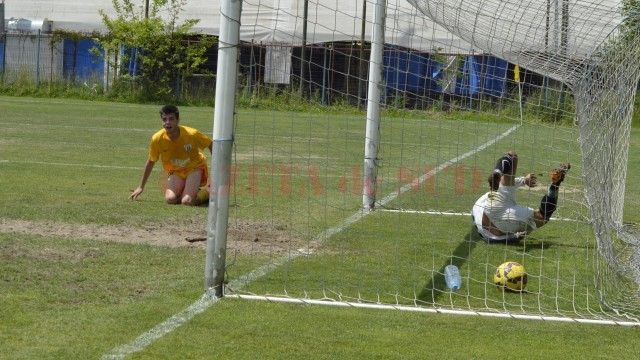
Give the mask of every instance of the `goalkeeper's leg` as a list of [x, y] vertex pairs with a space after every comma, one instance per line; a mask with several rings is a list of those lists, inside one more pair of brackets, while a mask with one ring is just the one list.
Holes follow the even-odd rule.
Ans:
[[570, 167], [570, 163], [565, 163], [551, 172], [551, 184], [547, 193], [543, 197], [540, 204], [536, 218], [536, 222], [539, 227], [547, 223], [556, 209], [557, 203], [558, 189]]
[[[508, 177], [504, 179], [509, 181], [507, 182], [512, 182], [511, 175], [515, 174], [516, 169], [517, 165], [517, 154], [513, 151], [509, 151], [503, 155], [503, 157], [498, 160], [493, 171], [488, 180], [491, 190], [498, 191], [499, 185], [503, 180], [503, 178], [506, 174]], [[509, 183], [504, 185], [513, 185]]]

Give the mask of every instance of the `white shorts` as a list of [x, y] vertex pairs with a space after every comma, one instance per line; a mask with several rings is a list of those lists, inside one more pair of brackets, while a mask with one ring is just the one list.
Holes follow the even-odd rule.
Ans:
[[[474, 205], [472, 211], [473, 218], [479, 233], [488, 240], [505, 240], [517, 233], [529, 233], [537, 228], [534, 218], [534, 209], [524, 206], [518, 205], [515, 200], [515, 192], [519, 186], [500, 186], [498, 191], [490, 191], [479, 198]], [[497, 236], [484, 229], [482, 225], [482, 219], [484, 213], [496, 227], [496, 228], [506, 235], [503, 236]]]

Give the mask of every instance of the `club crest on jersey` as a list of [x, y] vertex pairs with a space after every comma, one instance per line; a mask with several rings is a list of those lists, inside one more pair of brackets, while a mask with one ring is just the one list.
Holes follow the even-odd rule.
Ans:
[[190, 151], [192, 150], [192, 145], [190, 144], [186, 144], [184, 147], [185, 151], [189, 152]]

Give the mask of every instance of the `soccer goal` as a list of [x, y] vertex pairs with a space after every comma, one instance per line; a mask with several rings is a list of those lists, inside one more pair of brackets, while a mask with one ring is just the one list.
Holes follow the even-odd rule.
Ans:
[[[390, 308], [430, 312], [458, 312], [490, 316], [633, 325], [640, 325], [638, 211], [640, 188], [627, 178], [640, 172], [631, 155], [631, 125], [639, 73], [638, 11], [632, 1], [559, 0], [533, 1], [376, 0], [349, 2], [310, 0], [281, 2], [249, 0], [222, 2], [214, 127], [214, 142], [205, 288], [216, 296], [361, 307]], [[565, 161], [573, 164], [560, 189], [558, 207], [549, 223], [517, 241], [490, 243], [480, 237], [469, 215], [475, 200], [488, 190], [487, 179], [497, 159], [509, 149], [519, 153], [518, 174], [536, 173], [540, 186], [517, 190], [518, 203], [536, 208], [548, 188], [550, 171]], [[525, 266], [528, 282], [522, 292], [503, 292], [493, 284], [496, 268], [509, 260]], [[460, 269], [462, 287], [454, 292], [445, 285], [444, 268], [452, 263]]]

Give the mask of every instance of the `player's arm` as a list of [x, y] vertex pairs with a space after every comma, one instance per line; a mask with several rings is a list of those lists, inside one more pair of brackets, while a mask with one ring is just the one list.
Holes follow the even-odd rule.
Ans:
[[196, 129], [195, 133], [193, 135], [195, 138], [199, 148], [200, 149], [204, 150], [205, 147], [209, 149], [210, 153], [211, 154], [212, 154], [212, 150], [213, 142], [209, 137], [200, 131]]
[[141, 180], [140, 184], [137, 189], [134, 190], [129, 197], [129, 199], [134, 200], [139, 197], [142, 193], [146, 184], [147, 181], [154, 167], [155, 163], [149, 159], [148, 159], [145, 165], [142, 179]]
[[515, 180], [515, 185], [518, 186], [523, 186], [525, 185], [529, 187], [533, 187], [537, 186], [537, 177], [534, 173], [530, 173], [523, 177], [517, 177]]
[[529, 187], [536, 187], [537, 185], [537, 176], [533, 173], [528, 173], [524, 178], [524, 185], [525, 185]]

